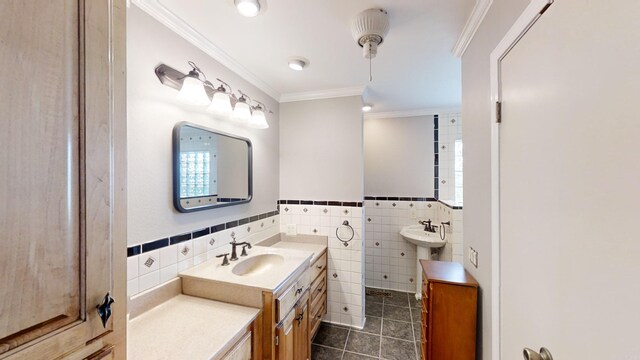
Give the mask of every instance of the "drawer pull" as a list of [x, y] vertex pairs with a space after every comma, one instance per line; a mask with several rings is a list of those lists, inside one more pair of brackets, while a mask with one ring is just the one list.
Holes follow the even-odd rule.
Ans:
[[323, 287], [319, 287], [317, 290], [318, 292], [322, 292], [323, 291]]
[[297, 295], [301, 294], [303, 290], [303, 287], [301, 287], [297, 289], [295, 293]]
[[296, 319], [298, 321], [298, 325], [300, 325], [302, 320], [304, 319], [304, 315], [305, 311], [304, 308]]
[[323, 267], [324, 266], [320, 265], [315, 266], [319, 269], [323, 269]]

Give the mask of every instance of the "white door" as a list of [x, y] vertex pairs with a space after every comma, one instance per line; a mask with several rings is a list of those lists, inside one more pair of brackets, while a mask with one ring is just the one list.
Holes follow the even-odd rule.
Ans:
[[640, 117], [638, 107], [640, 100], [640, 0], [556, 0], [500, 62], [500, 82], [503, 122], [499, 125], [500, 359], [522, 359], [523, 346], [537, 350], [543, 346], [550, 350], [556, 360], [613, 360], [640, 359]]

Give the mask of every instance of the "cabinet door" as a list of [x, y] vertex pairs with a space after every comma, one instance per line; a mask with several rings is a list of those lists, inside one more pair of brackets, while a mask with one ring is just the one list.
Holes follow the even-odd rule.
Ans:
[[276, 349], [276, 359], [281, 360], [297, 360], [294, 356], [294, 326], [292, 322], [288, 324], [283, 324], [276, 329], [277, 342]]
[[[118, 60], [111, 50], [118, 37], [112, 37], [111, 16], [115, 0], [52, 0], [42, 1], [2, 0], [0, 4], [0, 75], [3, 84], [0, 88], [0, 103], [2, 123], [0, 161], [0, 247], [0, 353], [0, 357], [53, 358], [82, 347], [89, 341], [113, 330], [113, 320], [103, 327], [95, 307], [108, 292], [114, 295], [114, 263], [113, 250], [114, 224], [112, 220], [114, 201], [114, 170], [113, 117], [117, 107], [113, 103], [113, 66]], [[103, 344], [97, 342], [87, 349], [89, 355]]]
[[309, 328], [308, 305], [308, 297], [302, 299], [296, 308], [296, 317], [293, 325], [294, 327], [294, 352], [296, 360], [308, 359], [309, 353]]

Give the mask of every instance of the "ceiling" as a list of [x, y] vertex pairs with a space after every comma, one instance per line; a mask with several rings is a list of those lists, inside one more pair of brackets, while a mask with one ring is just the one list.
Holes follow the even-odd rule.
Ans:
[[[247, 18], [240, 15], [230, 0], [134, 0], [134, 2], [179, 33], [202, 47], [208, 47], [209, 54], [278, 100], [297, 98], [303, 93], [314, 92], [323, 96], [334, 94], [352, 94], [366, 88], [364, 99], [375, 106], [373, 112], [413, 112], [438, 108], [458, 108], [461, 100], [461, 72], [460, 59], [452, 55], [451, 51], [462, 31], [475, 3], [471, 0], [261, 0], [263, 9], [257, 17]], [[351, 37], [350, 20], [360, 11], [375, 7], [383, 8], [389, 12], [391, 28], [373, 61], [373, 81], [369, 83], [369, 61], [362, 56], [362, 50]], [[287, 65], [287, 59], [292, 56], [303, 56], [310, 60], [310, 66], [302, 72], [291, 71]]]

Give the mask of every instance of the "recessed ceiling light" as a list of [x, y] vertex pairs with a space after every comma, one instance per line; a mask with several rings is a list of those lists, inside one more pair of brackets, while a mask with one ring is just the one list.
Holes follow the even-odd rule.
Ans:
[[368, 112], [372, 110], [373, 106], [374, 105], [368, 104], [364, 104], [362, 108], [363, 113], [364, 112]]
[[297, 71], [301, 71], [306, 67], [309, 65], [309, 61], [305, 58], [301, 57], [293, 57], [288, 60], [288, 66], [293, 70]]
[[260, 8], [260, 4], [258, 0], [234, 0], [234, 3], [237, 9], [240, 14], [246, 17], [254, 17], [259, 14]]

